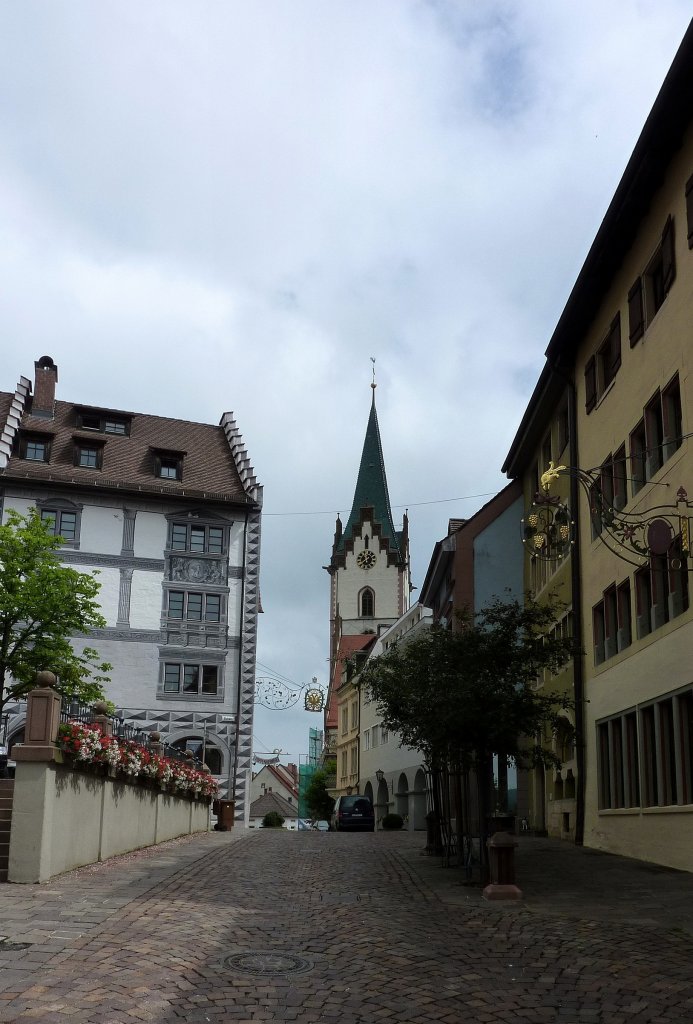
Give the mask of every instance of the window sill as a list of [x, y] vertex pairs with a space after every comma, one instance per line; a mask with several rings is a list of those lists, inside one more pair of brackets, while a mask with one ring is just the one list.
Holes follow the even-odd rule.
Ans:
[[223, 703], [224, 699], [223, 694], [210, 695], [192, 694], [184, 694], [160, 691], [156, 696], [157, 700], [170, 700], [178, 702], [191, 702], [200, 703], [204, 702]]
[[645, 807], [641, 808], [644, 815], [652, 814], [685, 813], [693, 813], [693, 804], [669, 805]]
[[693, 804], [686, 804], [684, 805], [671, 805], [644, 807], [614, 808], [605, 808], [598, 811], [599, 816], [624, 816], [645, 815], [693, 813]]

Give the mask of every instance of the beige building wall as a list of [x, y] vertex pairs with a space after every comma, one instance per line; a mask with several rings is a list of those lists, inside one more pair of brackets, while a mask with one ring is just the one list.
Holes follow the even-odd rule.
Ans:
[[[636, 567], [613, 554], [592, 531], [587, 495], [581, 495], [581, 562], [585, 634], [587, 775], [585, 844], [693, 871], [693, 797], [691, 790], [693, 652], [693, 617], [690, 607], [653, 628], [648, 634], [638, 638], [638, 614], [644, 615], [636, 600]], [[668, 388], [678, 375], [683, 436], [693, 429], [693, 394], [690, 374], [693, 345], [693, 254], [687, 242], [686, 184], [693, 173], [693, 131], [689, 128], [609, 289], [577, 354], [576, 377], [581, 468], [598, 467], [624, 445], [629, 458], [634, 450], [633, 434], [649, 403]], [[665, 461], [635, 495], [632, 480], [638, 469], [630, 457], [627, 463], [627, 513], [643, 513], [660, 504], [674, 504], [681, 485], [693, 496], [693, 450], [690, 440], [683, 440], [676, 451], [671, 443], [663, 448]], [[593, 615], [600, 616], [605, 593], [614, 585], [629, 593], [632, 643], [622, 645], [626, 602], [618, 610], [619, 639], [604, 649], [594, 640]], [[675, 278], [655, 315], [648, 273], [669, 217], [673, 218]], [[617, 314], [621, 323], [621, 364], [612, 382], [606, 388], [599, 384], [599, 351]], [[644, 277], [646, 325], [643, 336], [631, 347], [629, 339], [629, 292], [639, 274]], [[586, 413], [586, 366], [593, 355], [597, 360], [597, 404]], [[653, 797], [652, 790], [654, 775], [660, 787]], [[647, 560], [633, 557], [643, 567]]]

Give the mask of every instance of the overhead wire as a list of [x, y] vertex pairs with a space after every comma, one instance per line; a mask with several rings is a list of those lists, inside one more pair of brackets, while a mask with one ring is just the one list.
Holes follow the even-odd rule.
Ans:
[[[496, 491], [465, 495], [460, 497], [440, 499], [418, 502], [412, 502], [393, 505], [390, 507], [398, 509], [402, 508], [405, 509], [430, 505], [448, 503], [492, 496], [499, 492]], [[263, 516], [278, 517], [319, 515], [341, 515], [341, 509], [337, 510], [325, 510], [282, 512], [267, 512], [263, 510]], [[350, 504], [345, 504], [341, 508], [348, 508]]]

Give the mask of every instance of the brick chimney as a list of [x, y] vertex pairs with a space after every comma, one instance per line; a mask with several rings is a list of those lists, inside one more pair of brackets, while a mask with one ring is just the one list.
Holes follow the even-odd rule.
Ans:
[[53, 419], [54, 415], [55, 391], [58, 375], [57, 367], [50, 356], [42, 356], [35, 364], [35, 382], [33, 394], [32, 415], [48, 419]]

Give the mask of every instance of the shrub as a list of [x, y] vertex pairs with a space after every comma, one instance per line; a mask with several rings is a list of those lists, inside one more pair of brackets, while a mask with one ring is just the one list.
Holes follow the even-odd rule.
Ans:
[[262, 827], [269, 828], [280, 828], [283, 826], [285, 819], [276, 811], [269, 811], [263, 818], [262, 823]]
[[382, 828], [385, 830], [397, 830], [402, 828], [404, 823], [403, 818], [399, 815], [395, 813], [389, 813], [382, 818]]

